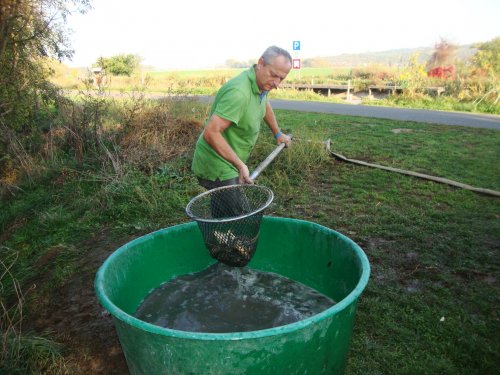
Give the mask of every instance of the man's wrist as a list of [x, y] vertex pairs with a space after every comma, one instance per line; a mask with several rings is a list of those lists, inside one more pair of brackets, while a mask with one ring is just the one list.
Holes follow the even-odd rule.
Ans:
[[281, 130], [280, 130], [274, 135], [275, 139], [277, 139], [283, 134]]

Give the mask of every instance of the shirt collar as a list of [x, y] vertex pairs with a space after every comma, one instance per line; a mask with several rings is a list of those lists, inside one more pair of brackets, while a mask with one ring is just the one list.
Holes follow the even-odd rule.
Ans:
[[259, 94], [259, 97], [261, 103], [263, 99], [267, 96], [268, 92], [267, 90], [263, 90], [265, 91], [261, 91], [263, 92]]
[[256, 65], [255, 63], [252, 68], [249, 69], [249, 71], [248, 76], [251, 82], [252, 92], [256, 95], [261, 95], [260, 90], [257, 84], [256, 79], [256, 75], [255, 71]]

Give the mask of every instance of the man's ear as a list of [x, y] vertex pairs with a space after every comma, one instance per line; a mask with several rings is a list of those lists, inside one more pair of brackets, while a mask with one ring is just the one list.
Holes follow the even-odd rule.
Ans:
[[262, 57], [260, 57], [257, 64], [258, 68], [260, 66], [264, 66], [264, 61]]

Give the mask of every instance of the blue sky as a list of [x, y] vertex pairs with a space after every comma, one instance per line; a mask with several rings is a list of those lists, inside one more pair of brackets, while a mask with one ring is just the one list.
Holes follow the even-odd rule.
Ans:
[[[173, 1], [159, 0], [92, 0], [93, 8], [86, 15], [74, 15], [69, 18], [68, 27], [73, 30], [71, 38], [75, 54], [72, 61], [64, 62], [71, 66], [89, 66], [100, 56], [111, 56], [121, 53], [131, 53], [141, 55], [144, 64], [163, 69], [193, 69], [212, 68], [224, 64], [227, 59], [247, 60], [258, 58], [265, 48], [271, 45], [278, 45], [289, 50], [295, 58], [305, 58], [336, 55], [344, 53], [371, 52], [402, 48], [431, 47], [442, 38], [456, 44], [466, 44], [491, 40], [500, 35], [500, 0], [432, 0], [407, 1], [401, 0], [360, 0], [356, 1], [314, 0], [291, 1], [267, 0], [240, 1], [236, 0]], [[301, 41], [301, 51], [292, 51], [292, 41]]]

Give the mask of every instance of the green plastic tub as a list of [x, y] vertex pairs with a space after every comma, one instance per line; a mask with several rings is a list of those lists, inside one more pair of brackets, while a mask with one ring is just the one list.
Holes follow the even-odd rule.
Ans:
[[366, 256], [359, 246], [344, 235], [317, 224], [293, 219], [264, 217], [261, 226], [259, 242], [255, 256], [247, 267], [277, 273], [308, 285], [337, 301], [335, 305], [321, 313], [295, 323], [279, 327], [256, 331], [217, 334], [188, 332], [162, 328], [137, 319], [132, 315], [145, 296], [162, 283], [180, 275], [201, 271], [215, 262], [206, 249], [196, 223], [182, 224], [157, 231], [139, 238], [121, 247], [108, 258], [96, 274], [95, 287], [99, 301], [113, 317], [116, 330], [131, 374], [285, 374], [343, 374], [350, 344], [357, 300], [368, 282], [370, 267]]

